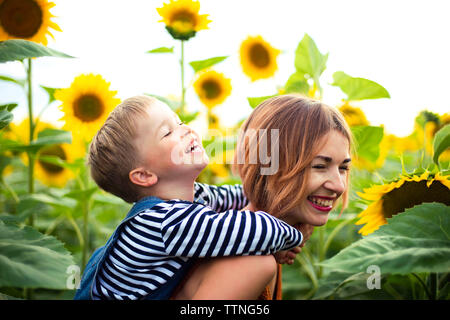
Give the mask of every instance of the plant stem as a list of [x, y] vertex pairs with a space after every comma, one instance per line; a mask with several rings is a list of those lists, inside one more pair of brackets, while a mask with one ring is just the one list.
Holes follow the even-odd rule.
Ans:
[[[87, 258], [89, 250], [89, 236], [88, 232], [89, 212], [89, 199], [84, 198], [81, 202], [81, 206], [83, 217], [82, 236], [82, 240], [80, 242], [82, 249], [82, 262], [81, 260], [82, 267], [82, 273], [87, 262]], [[88, 171], [83, 169], [80, 175], [81, 176], [78, 180], [82, 191], [86, 191], [88, 188]]]
[[432, 296], [427, 286], [421, 278], [416, 273], [412, 273], [413, 276], [417, 279], [424, 289], [429, 299], [432, 299]]
[[76, 233], [79, 243], [81, 247], [84, 247], [84, 240], [83, 235], [76, 222], [73, 218], [71, 214], [69, 212], [67, 215], [67, 218], [70, 223], [73, 227]]
[[180, 113], [183, 114], [184, 114], [185, 99], [185, 94], [186, 90], [184, 82], [184, 40], [181, 40], [181, 57], [180, 61], [181, 73], [181, 89], [182, 87], [181, 94]]
[[28, 61], [27, 73], [27, 100], [28, 104], [29, 122], [29, 142], [33, 141], [34, 132], [33, 115], [32, 91], [32, 59], [30, 58], [26, 60]]
[[430, 285], [431, 300], [437, 300], [438, 294], [438, 274], [436, 273], [430, 273], [429, 277]]
[[[325, 258], [325, 251], [324, 253], [322, 249], [324, 246], [325, 228], [325, 226], [323, 226], [318, 229], [319, 234], [318, 253], [318, 261], [319, 263], [323, 261]], [[323, 269], [322, 266], [319, 266], [319, 269], [317, 275], [318, 278], [321, 278], [322, 276]]]
[[17, 204], [21, 201], [20, 200], [17, 195], [15, 191], [9, 185], [4, 179], [3, 177], [0, 177], [0, 182], [4, 187], [12, 196], [16, 204]]
[[318, 249], [322, 250], [322, 257], [326, 258], [326, 253], [331, 243], [334, 238], [338, 233], [343, 228], [348, 224], [354, 220], [352, 219], [347, 219], [342, 222], [337, 226], [335, 227], [328, 237], [326, 242], [324, 246]]
[[[28, 63], [28, 67], [26, 68], [27, 74], [27, 99], [28, 105], [29, 127], [29, 141], [30, 145], [34, 138], [34, 133], [35, 127], [33, 117], [33, 110], [32, 87], [32, 58], [27, 59]], [[28, 161], [28, 193], [30, 194], [34, 193], [34, 172], [35, 158], [31, 151], [27, 151]], [[34, 213], [30, 215], [29, 222], [30, 226], [34, 226], [35, 215]]]

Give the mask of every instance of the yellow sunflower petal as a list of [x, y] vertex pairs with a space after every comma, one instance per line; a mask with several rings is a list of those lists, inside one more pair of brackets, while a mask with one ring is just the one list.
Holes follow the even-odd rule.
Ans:
[[55, 91], [55, 98], [63, 103], [60, 106], [60, 110], [64, 112], [63, 120], [65, 121], [64, 129], [69, 130], [88, 141], [92, 138], [104, 122], [111, 111], [120, 103], [120, 99], [115, 97], [117, 91], [113, 91], [109, 89], [110, 83], [106, 82], [100, 75], [89, 74], [76, 77], [69, 88]]
[[375, 186], [365, 189], [363, 193], [359, 192], [357, 194], [362, 198], [367, 200], [374, 201], [365, 210], [358, 214], [359, 220], [355, 223], [358, 225], [364, 225], [358, 232], [364, 235], [369, 234], [376, 230], [382, 225], [387, 223], [387, 219], [416, 205], [427, 202], [440, 202], [450, 206], [450, 183], [448, 176], [444, 176], [439, 172], [433, 176], [428, 170], [420, 174], [402, 175], [399, 180], [382, 185]]
[[54, 5], [54, 3], [43, 0], [0, 0], [0, 41], [12, 39], [24, 39], [42, 44], [47, 46], [47, 35], [53, 37], [50, 30], [62, 31], [57, 24], [50, 19], [54, 17], [50, 12], [50, 10]]
[[250, 36], [242, 42], [240, 49], [240, 59], [243, 72], [253, 81], [272, 77], [277, 70], [277, 57], [281, 51], [274, 48], [260, 36], [254, 37]]
[[224, 102], [231, 93], [231, 80], [227, 78], [221, 73], [219, 73], [213, 70], [208, 70], [199, 74], [198, 78], [194, 83], [194, 88], [201, 102], [207, 106], [208, 108], [212, 108]]
[[199, 1], [187, 0], [170, 0], [170, 3], [164, 3], [162, 8], [157, 8], [157, 11], [162, 18], [159, 22], [163, 22], [171, 35], [176, 39], [183, 40], [187, 40], [195, 35], [196, 32], [201, 30], [208, 29], [208, 25], [210, 21], [207, 14], [199, 15], [200, 5]]
[[365, 126], [369, 125], [369, 122], [366, 117], [364, 113], [360, 108], [352, 106], [349, 102], [345, 101], [338, 109], [343, 115], [345, 119], [349, 126], [358, 126], [362, 125]]
[[449, 189], [450, 189], [450, 175], [443, 175], [439, 172], [435, 175], [434, 180], [435, 180], [440, 182]]

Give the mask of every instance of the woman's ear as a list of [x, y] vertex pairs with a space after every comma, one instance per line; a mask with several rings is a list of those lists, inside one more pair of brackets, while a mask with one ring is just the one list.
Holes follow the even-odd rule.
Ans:
[[130, 171], [129, 176], [130, 181], [135, 184], [140, 186], [147, 187], [153, 186], [153, 185], [157, 183], [158, 179], [158, 177], [154, 173], [147, 170], [143, 168], [137, 168]]

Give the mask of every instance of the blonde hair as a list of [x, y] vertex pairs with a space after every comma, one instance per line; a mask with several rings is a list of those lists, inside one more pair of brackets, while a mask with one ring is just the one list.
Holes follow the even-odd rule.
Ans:
[[[306, 195], [307, 168], [324, 144], [323, 137], [332, 130], [337, 130], [346, 137], [351, 145], [351, 132], [343, 117], [337, 110], [326, 105], [319, 101], [293, 94], [274, 97], [262, 102], [242, 125], [233, 167], [234, 172], [239, 174], [242, 180], [245, 194], [255, 208], [266, 211], [277, 217], [282, 217], [297, 207]], [[278, 143], [278, 169], [273, 175], [261, 175], [261, 169], [267, 167], [267, 163], [252, 163], [248, 158], [254, 147], [259, 151], [263, 142], [269, 144], [265, 149], [270, 153], [272, 149], [271, 144]], [[278, 130], [278, 141], [261, 141], [264, 137], [245, 134], [251, 129], [264, 129], [266, 133], [272, 130]], [[344, 208], [348, 204], [348, 187], [342, 196]], [[236, 160], [240, 155], [245, 157], [243, 163]], [[272, 161], [274, 155], [268, 154]], [[347, 187], [349, 178], [347, 174]]]
[[140, 187], [130, 181], [129, 176], [129, 172], [137, 166], [139, 160], [138, 155], [138, 150], [133, 142], [137, 136], [137, 126], [136, 122], [140, 118], [148, 116], [146, 110], [155, 99], [147, 96], [135, 96], [125, 100], [112, 111], [103, 125], [93, 139], [90, 145], [88, 159], [91, 175], [100, 188], [117, 196], [130, 203], [135, 202], [139, 200], [140, 192]]

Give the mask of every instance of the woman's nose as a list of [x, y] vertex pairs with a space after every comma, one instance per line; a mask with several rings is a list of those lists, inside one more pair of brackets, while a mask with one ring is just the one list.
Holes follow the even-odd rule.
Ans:
[[342, 175], [339, 171], [339, 169], [335, 170], [333, 170], [328, 177], [327, 181], [325, 182], [324, 187], [340, 195], [345, 191], [346, 187], [346, 175]]

